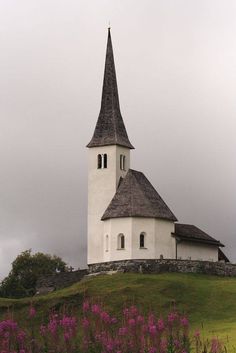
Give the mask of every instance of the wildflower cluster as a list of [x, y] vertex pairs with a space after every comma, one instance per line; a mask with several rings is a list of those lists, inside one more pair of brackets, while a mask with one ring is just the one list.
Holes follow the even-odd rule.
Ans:
[[92, 303], [87, 300], [83, 304], [81, 317], [70, 315], [64, 312], [61, 314], [54, 312], [50, 314], [47, 321], [39, 326], [35, 324], [35, 318], [37, 315], [35, 308], [31, 305], [29, 309], [28, 318], [30, 322], [30, 329], [21, 329], [18, 323], [11, 319], [8, 319], [0, 322], [0, 353], [87, 353], [201, 353], [221, 353], [225, 352], [225, 348], [217, 338], [213, 339], [206, 344], [201, 339], [199, 330], [191, 337], [189, 333], [189, 322], [187, 316], [179, 314], [175, 309], [166, 316], [168, 317], [157, 316], [152, 312], [145, 316], [134, 306], [125, 308], [119, 320], [116, 317], [105, 311], [103, 307], [97, 303]]
[[166, 321], [161, 317], [156, 317], [152, 312], [145, 318], [139, 311], [135, 305], [124, 309], [122, 320], [118, 321], [116, 318], [111, 316], [106, 312], [97, 304], [90, 304], [86, 301], [83, 306], [83, 313], [84, 315], [82, 320], [84, 352], [89, 352], [89, 348], [97, 349], [97, 352], [108, 353], [165, 353], [169, 352], [178, 353], [190, 352], [190, 341], [188, 331], [189, 324], [187, 318], [174, 311], [169, 314]]
[[8, 320], [1, 321], [0, 324], [0, 352], [2, 353], [6, 353], [10, 352], [15, 353], [15, 349], [17, 348], [17, 352], [22, 353], [26, 353], [24, 348], [26, 335], [25, 331], [19, 328], [17, 322], [16, 322], [11, 319], [6, 319]]

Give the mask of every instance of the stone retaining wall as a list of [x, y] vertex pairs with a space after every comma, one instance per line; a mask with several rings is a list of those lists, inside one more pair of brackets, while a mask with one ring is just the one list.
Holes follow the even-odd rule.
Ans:
[[81, 270], [70, 272], [59, 273], [54, 275], [42, 276], [37, 282], [37, 294], [45, 294], [55, 290], [61, 289], [69, 286], [79, 281], [87, 275], [90, 274], [90, 275], [115, 271], [139, 273], [158, 273], [170, 272], [185, 273], [194, 273], [232, 277], [236, 277], [236, 265], [228, 263], [222, 262], [197, 261], [191, 260], [158, 259], [156, 260], [131, 260], [115, 261], [91, 264], [88, 266], [90, 270]]
[[134, 260], [114, 261], [102, 263], [89, 264], [89, 273], [94, 273], [112, 271], [132, 272], [137, 273], [160, 273], [167, 272], [190, 273], [195, 273], [213, 275], [221, 276], [236, 277], [236, 265], [228, 263], [222, 262], [196, 261], [192, 260], [157, 259], [159, 260]]
[[88, 270], [84, 269], [86, 270], [80, 270], [69, 272], [63, 272], [52, 275], [46, 275], [39, 278], [36, 285], [36, 294], [44, 294], [60, 289], [67, 287], [81, 280], [84, 276], [88, 274]]

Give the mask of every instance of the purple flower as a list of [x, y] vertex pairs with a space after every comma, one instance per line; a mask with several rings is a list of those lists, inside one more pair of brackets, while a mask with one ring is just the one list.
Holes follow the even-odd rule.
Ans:
[[164, 320], [160, 318], [159, 320], [158, 318], [157, 327], [159, 331], [163, 331], [165, 327]]
[[185, 317], [184, 317], [180, 319], [180, 322], [182, 326], [187, 327], [189, 326], [189, 322], [187, 318]]
[[[174, 344], [176, 348], [180, 348], [181, 345], [179, 340], [177, 339], [175, 339], [174, 342]], [[183, 352], [182, 351], [182, 353], [183, 353]]]
[[129, 312], [130, 310], [130, 314], [134, 316], [136, 316], [138, 314], [138, 310], [136, 306], [131, 306]]
[[91, 308], [92, 312], [92, 313], [97, 314], [99, 314], [101, 310], [99, 305], [95, 304], [93, 305], [92, 306], [92, 310]]
[[89, 320], [87, 318], [83, 318], [82, 323], [83, 328], [88, 328], [89, 326]]
[[53, 335], [55, 335], [57, 330], [58, 324], [57, 320], [54, 318], [53, 318], [49, 321], [48, 326], [48, 328], [49, 332]]
[[114, 318], [111, 318], [110, 322], [113, 324], [116, 324], [118, 321], [116, 317], [112, 317]]
[[129, 319], [128, 321], [128, 325], [132, 327], [134, 327], [136, 323], [135, 320], [136, 319]]
[[65, 328], [75, 328], [76, 326], [76, 319], [75, 317], [63, 316], [62, 320], [60, 320], [60, 325]]
[[150, 326], [155, 324], [155, 317], [153, 313], [150, 313], [148, 317], [148, 325]]
[[140, 315], [137, 316], [137, 321], [139, 324], [143, 324], [144, 322], [144, 317]]
[[127, 317], [129, 314], [129, 309], [127, 308], [126, 307], [123, 311], [124, 316]]
[[114, 347], [114, 346], [113, 342], [109, 342], [106, 346], [106, 348], [108, 352], [112, 352]]
[[220, 351], [221, 345], [218, 339], [217, 338], [213, 338], [211, 342], [211, 353], [218, 353]]
[[89, 310], [90, 306], [88, 301], [87, 300], [83, 302], [83, 311], [86, 312]]
[[32, 318], [36, 315], [36, 311], [34, 307], [31, 305], [29, 311], [29, 317]]
[[101, 311], [100, 316], [103, 322], [104, 321], [106, 323], [110, 323], [110, 317], [108, 313], [106, 312], [102, 312]]
[[17, 338], [18, 342], [22, 343], [25, 339], [26, 335], [26, 333], [22, 330], [20, 330], [17, 335]]
[[157, 329], [156, 325], [153, 325], [149, 326], [149, 332], [152, 336], [156, 335], [157, 331]]
[[71, 336], [72, 335], [68, 332], [65, 332], [64, 335], [64, 339], [66, 342], [70, 340]]
[[17, 323], [12, 320], [7, 320], [0, 322], [0, 333], [5, 331], [8, 330], [14, 331], [17, 330], [18, 326]]
[[128, 332], [128, 331], [127, 327], [121, 327], [120, 329], [119, 327], [118, 334], [121, 336], [125, 336]]
[[149, 353], [156, 353], [157, 351], [158, 350], [154, 347], [152, 347], [149, 349]]
[[175, 320], [177, 316], [176, 313], [172, 312], [168, 314], [168, 321], [169, 323], [173, 323]]

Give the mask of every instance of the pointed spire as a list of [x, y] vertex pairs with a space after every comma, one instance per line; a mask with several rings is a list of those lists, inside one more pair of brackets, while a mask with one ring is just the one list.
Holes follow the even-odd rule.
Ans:
[[108, 28], [108, 35], [105, 66], [103, 85], [101, 105], [100, 113], [98, 118], [93, 137], [87, 147], [93, 147], [109, 145], [120, 145], [131, 149], [135, 148], [131, 144], [129, 140], [123, 120], [120, 111], [119, 100], [116, 76], [115, 67], [111, 37], [110, 28]]

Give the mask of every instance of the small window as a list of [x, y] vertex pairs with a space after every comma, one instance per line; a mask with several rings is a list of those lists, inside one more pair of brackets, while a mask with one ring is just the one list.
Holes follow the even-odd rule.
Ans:
[[97, 168], [99, 169], [103, 169], [107, 168], [107, 154], [100, 154], [98, 155], [97, 164]]
[[108, 252], [109, 248], [109, 237], [110, 236], [106, 235], [105, 240], [105, 251]]
[[100, 169], [102, 168], [102, 156], [100, 153], [98, 156], [97, 162], [97, 166], [98, 164], [97, 168]]
[[120, 155], [120, 169], [125, 171], [126, 165], [125, 167], [126, 161], [126, 157], [124, 155]]
[[119, 234], [118, 237], [118, 249], [125, 249], [125, 238], [124, 234]]
[[120, 239], [120, 248], [123, 249], [125, 248], [125, 238], [123, 234]]
[[104, 168], [107, 168], [107, 154], [104, 154], [103, 157], [104, 158], [103, 165]]
[[140, 242], [139, 241], [140, 248], [145, 248], [145, 234], [143, 231], [140, 235], [140, 240], [139, 238]]

